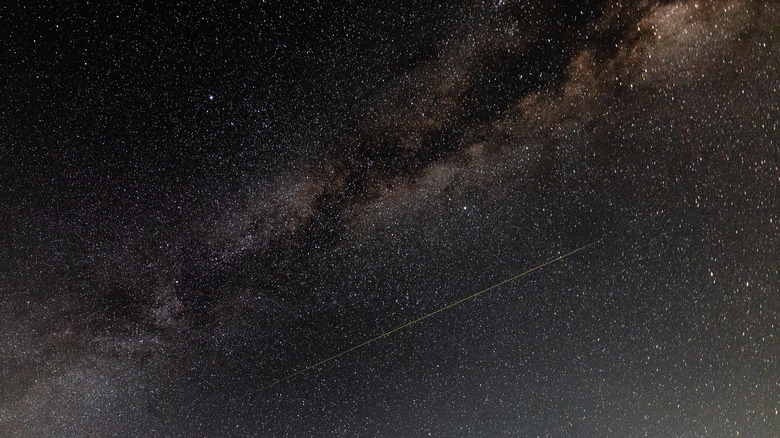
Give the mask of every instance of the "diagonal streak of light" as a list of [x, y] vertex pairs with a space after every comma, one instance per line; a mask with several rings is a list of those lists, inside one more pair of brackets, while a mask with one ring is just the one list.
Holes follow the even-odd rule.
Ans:
[[263, 389], [271, 387], [290, 379], [305, 372], [318, 367], [326, 363], [383, 338], [393, 333], [417, 323], [464, 302], [475, 298], [489, 291], [533, 272], [588, 248], [600, 242], [601, 238], [543, 263], [514, 276], [447, 305], [434, 311], [363, 342], [353, 346], [334, 355], [286, 376], [267, 385]]

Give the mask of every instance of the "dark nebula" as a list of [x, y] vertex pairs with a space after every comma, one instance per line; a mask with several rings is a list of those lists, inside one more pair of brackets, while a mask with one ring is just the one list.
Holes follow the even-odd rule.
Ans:
[[[780, 418], [780, 5], [773, 1], [425, 1], [343, 2], [272, 0], [186, 4], [107, 2], [16, 4], [2, 7], [3, 78], [0, 214], [4, 231], [0, 253], [0, 437], [97, 436], [313, 436], [778, 437]], [[597, 239], [591, 247], [282, 382], [271, 383]]]

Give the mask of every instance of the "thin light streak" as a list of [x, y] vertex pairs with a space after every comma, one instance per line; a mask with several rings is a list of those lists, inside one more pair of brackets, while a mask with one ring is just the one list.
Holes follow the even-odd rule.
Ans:
[[504, 280], [489, 287], [436, 310], [432, 312], [377, 336], [338, 353], [334, 355], [302, 369], [272, 383], [265, 386], [264, 388], [268, 388], [290, 379], [309, 370], [313, 369], [353, 351], [387, 336], [395, 332], [410, 326], [464, 302], [475, 298], [489, 291], [498, 287], [565, 258], [590, 247], [602, 240], [597, 240], [534, 267], [520, 274]]

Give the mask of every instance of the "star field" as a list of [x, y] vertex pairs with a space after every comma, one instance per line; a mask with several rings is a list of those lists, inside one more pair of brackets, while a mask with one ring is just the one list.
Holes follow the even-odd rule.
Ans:
[[[493, 1], [280, 2], [270, 1], [162, 5], [119, 2], [8, 6], [2, 7], [4, 67], [0, 161], [0, 220], [5, 231], [0, 250], [0, 436], [435, 436], [776, 437], [780, 423], [780, 5], [760, 0], [583, 2]], [[283, 381], [278, 380], [597, 239], [596, 245]]]

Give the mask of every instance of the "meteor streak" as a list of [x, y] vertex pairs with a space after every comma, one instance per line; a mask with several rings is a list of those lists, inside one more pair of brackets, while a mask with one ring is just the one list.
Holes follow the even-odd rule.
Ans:
[[404, 324], [334, 355], [302, 369], [263, 387], [263, 389], [271, 387], [290, 379], [309, 370], [316, 368], [328, 362], [367, 345], [387, 336], [395, 332], [410, 326], [464, 302], [475, 298], [489, 291], [544, 267], [590, 247], [602, 241], [599, 239], [569, 252], [547, 261], [513, 277], [504, 280], [478, 292], [449, 304], [432, 312]]

